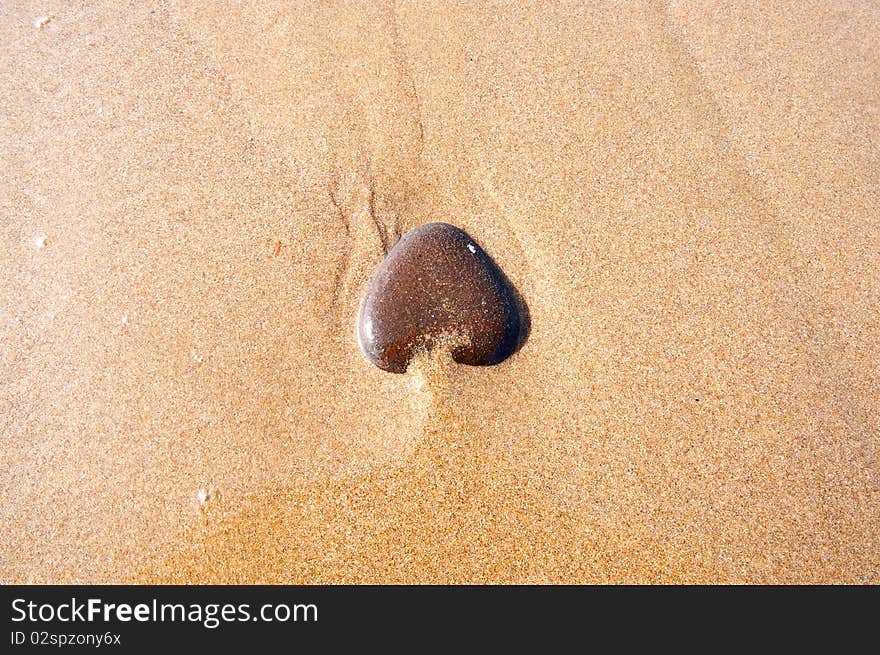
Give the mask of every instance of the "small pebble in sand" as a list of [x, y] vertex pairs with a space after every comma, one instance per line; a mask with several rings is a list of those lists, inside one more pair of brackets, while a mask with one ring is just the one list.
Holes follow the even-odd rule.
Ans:
[[36, 249], [42, 249], [46, 246], [47, 242], [47, 235], [38, 235], [33, 239], [33, 244]]
[[205, 504], [209, 498], [209, 494], [207, 490], [203, 489], [199, 489], [197, 495], [198, 500], [201, 506]]
[[521, 317], [515, 292], [493, 260], [461, 229], [445, 223], [432, 223], [417, 228], [404, 235], [388, 254], [371, 279], [361, 307], [358, 323], [358, 342], [368, 360], [388, 372], [403, 373], [417, 353], [440, 346], [449, 348], [455, 362], [472, 365], [490, 365], [502, 361], [515, 351], [520, 337]]
[[52, 17], [48, 15], [42, 15], [35, 19], [34, 24], [34, 29], [41, 29], [47, 25], [52, 19]]
[[192, 358], [195, 363], [199, 364], [203, 363], [204, 359], [204, 356], [200, 354], [193, 352], [192, 354]]

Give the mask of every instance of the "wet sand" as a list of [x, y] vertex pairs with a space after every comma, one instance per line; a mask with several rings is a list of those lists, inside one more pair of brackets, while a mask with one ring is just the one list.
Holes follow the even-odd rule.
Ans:
[[[297, 5], [175, 2], [153, 9], [113, 1], [74, 9], [62, 3], [5, 3], [0, 10], [0, 164], [0, 350], [0, 582], [880, 582], [880, 11], [867, 1], [833, 3], [691, 3], [451, 4], [441, 11], [431, 3]], [[435, 357], [405, 376], [386, 373], [366, 362], [354, 339], [357, 309], [369, 277], [400, 234], [432, 220], [458, 224], [485, 248], [529, 304], [531, 335], [519, 352], [495, 367], [466, 367]]]

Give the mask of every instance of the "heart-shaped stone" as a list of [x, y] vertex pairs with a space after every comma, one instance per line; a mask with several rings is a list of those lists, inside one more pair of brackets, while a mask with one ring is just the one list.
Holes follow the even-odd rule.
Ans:
[[370, 282], [360, 309], [357, 331], [359, 344], [369, 361], [388, 372], [403, 373], [416, 354], [438, 347], [448, 348], [455, 362], [472, 365], [490, 365], [502, 361], [514, 352], [518, 345], [522, 323], [517, 295], [503, 273], [484, 250], [461, 229], [445, 223], [430, 223], [414, 229], [403, 236], [382, 261]]

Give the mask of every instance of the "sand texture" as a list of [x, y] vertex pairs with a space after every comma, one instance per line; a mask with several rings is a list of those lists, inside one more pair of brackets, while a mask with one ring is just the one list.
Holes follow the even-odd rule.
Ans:
[[[220, 2], [3, 2], [0, 6], [0, 440], [0, 582], [880, 582], [880, 9], [875, 2], [787, 2], [358, 3]], [[520, 351], [496, 367], [467, 367], [436, 355], [399, 376], [370, 365], [356, 347], [355, 319], [366, 283], [389, 247], [408, 229], [433, 221], [453, 222], [471, 234], [497, 262], [528, 304], [532, 332]]]

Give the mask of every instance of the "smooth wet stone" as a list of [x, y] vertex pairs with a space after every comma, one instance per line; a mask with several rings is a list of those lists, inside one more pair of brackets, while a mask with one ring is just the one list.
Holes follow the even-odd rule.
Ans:
[[518, 344], [522, 322], [516, 295], [507, 279], [490, 257], [462, 230], [446, 223], [432, 223], [416, 228], [405, 234], [386, 256], [371, 279], [361, 306], [357, 329], [360, 347], [370, 361], [382, 369], [397, 373], [405, 372], [410, 362], [419, 352], [440, 346], [449, 347], [455, 362], [472, 365], [490, 365], [502, 361], [514, 352]]

